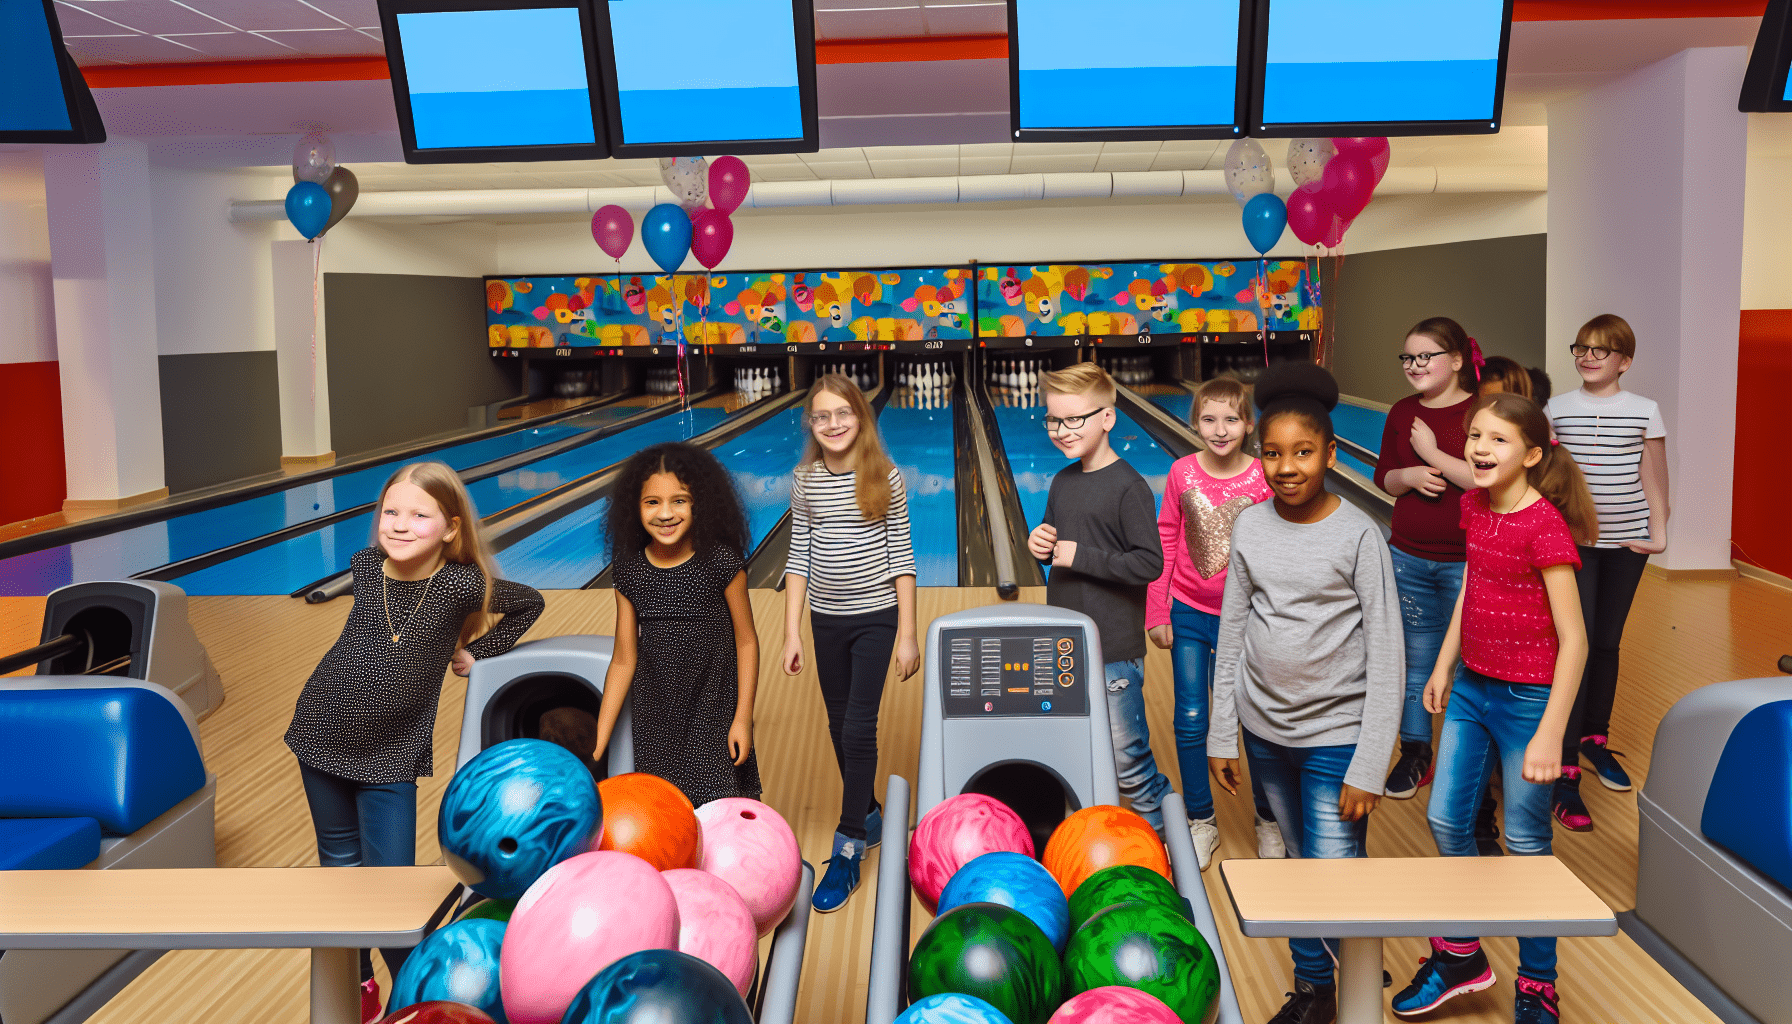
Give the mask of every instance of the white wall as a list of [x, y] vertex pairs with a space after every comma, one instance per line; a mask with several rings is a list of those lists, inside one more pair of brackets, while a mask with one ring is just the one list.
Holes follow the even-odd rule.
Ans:
[[46, 201], [41, 157], [35, 152], [0, 152], [0, 310], [5, 316], [5, 326], [0, 331], [0, 363], [56, 361], [54, 307]]
[[174, 355], [274, 350], [270, 310], [272, 298], [268, 243], [278, 235], [276, 225], [266, 222], [231, 224], [224, 215], [230, 200], [252, 190], [265, 189], [267, 174], [261, 170], [217, 171], [150, 165], [154, 232], [159, 355]]

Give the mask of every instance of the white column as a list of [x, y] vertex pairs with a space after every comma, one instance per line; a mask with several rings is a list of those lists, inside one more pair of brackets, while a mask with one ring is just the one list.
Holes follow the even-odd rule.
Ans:
[[123, 138], [100, 146], [45, 146], [44, 164], [69, 500], [73, 506], [113, 506], [165, 495], [148, 157], [144, 143]]
[[283, 459], [290, 460], [321, 460], [332, 454], [329, 415], [329, 402], [322, 315], [321, 282], [314, 274], [321, 241], [280, 240], [272, 242], [273, 308], [281, 413]]
[[1742, 47], [1689, 49], [1579, 96], [1549, 106], [1549, 156], [1547, 368], [1557, 393], [1580, 386], [1568, 348], [1581, 324], [1598, 313], [1616, 313], [1631, 323], [1638, 337], [1637, 357], [1621, 386], [1658, 402], [1667, 427], [1672, 506], [1667, 552], [1652, 559], [1664, 568], [1678, 570], [1729, 568], [1747, 120], [1735, 107], [1748, 51]]

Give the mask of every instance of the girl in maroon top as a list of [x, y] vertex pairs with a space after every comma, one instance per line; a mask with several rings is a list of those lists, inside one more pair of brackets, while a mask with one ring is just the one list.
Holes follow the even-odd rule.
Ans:
[[[1551, 439], [1548, 419], [1535, 403], [1519, 394], [1501, 393], [1480, 398], [1469, 424], [1466, 451], [1478, 489], [1463, 495], [1459, 518], [1467, 537], [1465, 581], [1423, 696], [1426, 711], [1445, 714], [1428, 816], [1439, 852], [1446, 856], [1476, 856], [1475, 815], [1493, 763], [1501, 767], [1508, 849], [1514, 856], [1550, 854], [1552, 784], [1562, 771], [1562, 739], [1586, 658], [1587, 643], [1575, 575], [1580, 563], [1576, 545], [1594, 541], [1599, 524], [1586, 484], [1572, 457]], [[1476, 937], [1432, 938], [1434, 952], [1391, 1006], [1401, 1018], [1428, 1013], [1455, 995], [1488, 989], [1496, 980]], [[1515, 1007], [1517, 1024], [1554, 1024], [1558, 1019], [1555, 938], [1520, 938]]]
[[1432, 777], [1432, 720], [1422, 707], [1422, 691], [1448, 626], [1448, 610], [1461, 587], [1465, 538], [1458, 521], [1461, 495], [1475, 486], [1463, 457], [1466, 418], [1477, 386], [1478, 349], [1457, 321], [1433, 316], [1409, 330], [1400, 359], [1406, 379], [1417, 393], [1395, 403], [1387, 417], [1373, 481], [1396, 500], [1392, 523], [1391, 554], [1400, 601], [1406, 652], [1406, 688], [1400, 732], [1401, 754], [1385, 785], [1386, 797], [1409, 800]]

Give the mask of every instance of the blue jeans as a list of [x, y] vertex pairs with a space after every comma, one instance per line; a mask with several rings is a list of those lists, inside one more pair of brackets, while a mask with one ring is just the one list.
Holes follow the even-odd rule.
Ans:
[[1143, 692], [1143, 658], [1124, 661], [1108, 662], [1104, 666], [1108, 710], [1119, 790], [1129, 801], [1132, 809], [1161, 832], [1164, 826], [1160, 808], [1164, 795], [1171, 790], [1170, 780], [1158, 770], [1151, 748]]
[[[1366, 858], [1367, 818], [1347, 823], [1338, 816], [1343, 781], [1357, 750], [1355, 744], [1313, 747], [1293, 747], [1271, 742], [1240, 728], [1251, 775], [1262, 780], [1263, 789], [1278, 822], [1290, 856], [1327, 859]], [[1289, 942], [1296, 977], [1315, 985], [1333, 985], [1338, 943], [1336, 939], [1293, 938]], [[1470, 808], [1470, 847], [1472, 851], [1473, 806]]]
[[[1174, 638], [1172, 661], [1174, 684], [1174, 733], [1186, 807], [1189, 819], [1206, 819], [1215, 815], [1206, 751], [1214, 663], [1219, 617], [1172, 600], [1171, 623]], [[1249, 777], [1257, 817], [1268, 822], [1276, 820], [1254, 771]]]
[[[1524, 752], [1535, 734], [1552, 690], [1548, 685], [1505, 682], [1465, 668], [1458, 673], [1445, 715], [1427, 817], [1439, 852], [1445, 856], [1477, 856], [1474, 828], [1477, 811], [1496, 758], [1500, 767], [1505, 805], [1504, 828], [1508, 851], [1513, 855], [1548, 855], [1552, 852], [1551, 785], [1528, 783], [1523, 777]], [[1552, 983], [1556, 977], [1556, 939], [1552, 937], [1518, 938], [1520, 975]]]
[[[300, 763], [301, 777], [316, 832], [320, 866], [410, 866], [415, 864], [416, 808], [416, 783], [412, 782], [368, 785], [339, 777]], [[397, 976], [410, 948], [381, 948], [382, 957], [393, 977]], [[371, 962], [362, 950], [362, 980], [372, 977]]]
[[1415, 556], [1390, 545], [1390, 552], [1400, 604], [1405, 645], [1406, 687], [1400, 730], [1401, 740], [1430, 743], [1432, 739], [1432, 721], [1422, 702], [1423, 690], [1433, 671], [1462, 586], [1465, 563], [1435, 561]]

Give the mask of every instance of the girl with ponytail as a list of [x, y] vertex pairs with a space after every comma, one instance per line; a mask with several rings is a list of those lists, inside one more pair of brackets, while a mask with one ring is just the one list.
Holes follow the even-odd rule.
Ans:
[[[1552, 841], [1551, 799], [1553, 784], [1562, 772], [1562, 739], [1585, 664], [1587, 644], [1575, 574], [1581, 563], [1577, 547], [1595, 542], [1599, 520], [1575, 459], [1552, 440], [1548, 418], [1532, 400], [1509, 391], [1479, 398], [1468, 421], [1466, 455], [1477, 487], [1460, 500], [1467, 555], [1463, 587], [1423, 696], [1426, 711], [1445, 714], [1427, 818], [1441, 855], [1477, 856], [1474, 825], [1490, 765], [1497, 757], [1504, 791], [1507, 846], [1512, 855], [1549, 855]], [[1496, 980], [1477, 937], [1432, 938], [1434, 952], [1391, 1006], [1403, 1018], [1428, 1013], [1456, 995], [1489, 989]], [[1520, 938], [1514, 1019], [1521, 1024], [1554, 1024], [1558, 1019], [1555, 938]]]

